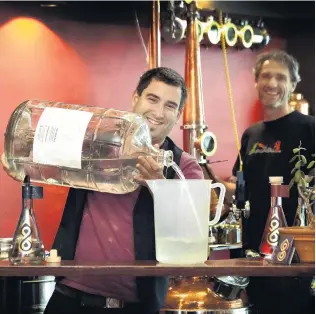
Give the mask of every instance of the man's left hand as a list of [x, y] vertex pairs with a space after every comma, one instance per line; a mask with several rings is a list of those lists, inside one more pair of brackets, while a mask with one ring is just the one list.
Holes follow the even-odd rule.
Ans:
[[145, 180], [165, 179], [164, 175], [163, 174], [163, 166], [161, 166], [150, 156], [140, 156], [139, 158], [138, 156], [138, 161], [136, 166], [140, 173], [135, 179], [136, 182], [142, 185], [145, 185]]

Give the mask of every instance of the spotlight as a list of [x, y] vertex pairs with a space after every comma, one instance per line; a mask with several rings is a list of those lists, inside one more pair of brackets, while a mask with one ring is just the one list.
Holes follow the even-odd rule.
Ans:
[[211, 21], [207, 32], [207, 36], [210, 43], [216, 45], [220, 42], [221, 34], [220, 26], [212, 17], [212, 21]]
[[162, 22], [161, 33], [162, 38], [167, 42], [170, 43], [177, 43], [181, 41], [181, 40], [185, 38], [185, 36], [187, 25], [187, 21], [185, 20], [180, 19], [179, 17], [175, 17], [174, 22], [174, 29], [172, 34], [172, 23], [171, 19], [167, 19]]
[[218, 44], [220, 40], [220, 28], [219, 24], [215, 21], [213, 16], [208, 16], [206, 22], [204, 22], [198, 21], [198, 26], [199, 42], [201, 42], [206, 36], [208, 42], [212, 44]]
[[239, 26], [238, 36], [240, 40], [241, 44], [244, 48], [250, 48], [252, 45], [253, 44], [254, 32], [253, 28], [247, 23], [249, 22], [242, 22], [242, 26], [240, 28]]
[[231, 47], [235, 46], [236, 42], [237, 44], [238, 36], [238, 31], [236, 25], [231, 22], [231, 19], [226, 18], [225, 22], [221, 29], [221, 32], [223, 32], [225, 37], [226, 44]]
[[44, 3], [39, 5], [42, 7], [45, 8], [53, 8], [58, 6], [58, 4], [54, 3]]
[[270, 41], [270, 36], [262, 21], [258, 21], [255, 26], [253, 26], [254, 33], [253, 38], [253, 44], [251, 48], [254, 49], [261, 49], [268, 45]]

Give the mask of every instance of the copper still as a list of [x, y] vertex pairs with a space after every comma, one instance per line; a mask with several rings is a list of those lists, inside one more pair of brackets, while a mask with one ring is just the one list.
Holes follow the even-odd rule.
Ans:
[[310, 114], [309, 113], [309, 104], [306, 99], [304, 99], [302, 94], [300, 93], [293, 93], [291, 96], [289, 104], [290, 110], [292, 111], [296, 110], [306, 115]]
[[195, 6], [195, 1], [188, 5], [188, 13], [186, 45], [185, 68], [185, 79], [188, 90], [188, 98], [184, 108], [183, 119], [183, 142], [184, 150], [196, 158], [200, 164], [206, 164], [206, 157], [212, 156], [215, 152], [217, 147], [216, 137], [211, 132], [207, 132], [207, 126], [205, 122], [204, 111], [204, 106], [202, 81], [201, 72], [200, 49], [198, 29], [198, 13]]
[[[200, 46], [200, 36], [199, 31], [200, 23], [198, 16], [197, 1], [187, 1], [187, 21], [185, 67], [185, 79], [188, 90], [188, 98], [184, 108], [183, 119], [183, 146], [184, 150], [196, 158], [203, 170], [205, 179], [206, 177], [216, 182], [216, 178], [211, 169], [207, 158], [215, 154], [217, 147], [217, 141], [215, 135], [207, 130], [207, 126], [205, 121], [204, 108], [203, 89], [201, 69]], [[225, 202], [225, 208], [229, 215], [223, 222], [215, 226], [210, 229], [210, 243], [211, 247], [216, 248], [230, 247], [237, 248], [241, 247], [241, 225], [240, 220], [236, 218], [232, 204], [232, 200], [226, 197]], [[211, 215], [213, 214], [218, 202], [218, 195], [216, 190], [211, 190]]]
[[[215, 135], [208, 131], [205, 121], [201, 68], [200, 51], [200, 45], [198, 29], [198, 14], [196, 1], [186, 1], [187, 7], [186, 59], [185, 60], [185, 79], [188, 90], [188, 98], [184, 108], [183, 119], [183, 142], [184, 150], [196, 158], [204, 171], [205, 177], [216, 181], [216, 179], [209, 170], [207, 166], [207, 157], [212, 156], [215, 152], [217, 147], [217, 143]], [[180, 277], [171, 278], [165, 305], [160, 313], [173, 314], [187, 313], [212, 314], [210, 313], [242, 314], [249, 313], [247, 296], [245, 290], [249, 282], [248, 278], [235, 276], [217, 277]], [[218, 201], [218, 197], [214, 189], [211, 196], [211, 212], [216, 206]]]
[[[185, 79], [188, 91], [188, 96], [187, 101], [184, 107], [183, 120], [183, 126], [181, 127], [183, 131], [183, 146], [184, 150], [197, 159], [199, 163], [203, 165], [203, 171], [206, 177], [211, 177], [215, 182], [215, 178], [210, 176], [206, 167], [207, 161], [206, 157], [212, 156], [215, 152], [217, 147], [217, 141], [215, 136], [212, 132], [207, 132], [207, 126], [205, 122], [204, 109], [203, 89], [201, 71], [200, 48], [198, 29], [198, 14], [195, 0], [188, 5], [186, 45], [185, 62]], [[211, 211], [215, 210], [218, 200], [216, 192], [212, 189], [211, 202]]]
[[243, 314], [250, 313], [247, 307], [247, 297], [245, 289], [249, 282], [249, 279], [244, 277], [228, 276], [211, 278], [205, 277], [178, 277], [171, 280], [171, 284], [168, 293], [164, 309], [162, 313], [176, 314], [189, 313], [210, 314], [214, 313], [221, 314]]

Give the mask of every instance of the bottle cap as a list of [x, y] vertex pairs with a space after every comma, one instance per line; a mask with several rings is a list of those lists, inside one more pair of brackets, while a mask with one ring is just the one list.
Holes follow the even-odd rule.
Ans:
[[28, 175], [26, 175], [22, 186], [22, 195], [23, 199], [42, 199], [43, 197], [43, 187], [37, 186], [33, 186], [30, 182], [30, 176]]
[[283, 183], [283, 177], [269, 177], [269, 180], [270, 184], [274, 185], [278, 185]]
[[50, 255], [46, 258], [46, 262], [51, 263], [59, 263], [61, 262], [61, 258], [58, 254], [56, 249], [52, 249], [51, 251], [50, 249]]

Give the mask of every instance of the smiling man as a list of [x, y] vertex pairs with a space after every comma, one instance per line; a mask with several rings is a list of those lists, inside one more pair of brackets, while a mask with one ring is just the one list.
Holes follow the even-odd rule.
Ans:
[[[310, 161], [315, 150], [315, 117], [305, 115], [297, 111], [290, 112], [289, 99], [300, 79], [298, 62], [293, 57], [282, 51], [272, 51], [258, 56], [254, 67], [255, 87], [262, 105], [264, 117], [263, 121], [257, 123], [251, 126], [243, 133], [241, 141], [241, 155], [243, 162], [243, 168], [251, 209], [251, 217], [245, 221], [244, 232], [244, 243], [245, 249], [252, 249], [258, 251], [270, 206], [270, 191], [269, 176], [282, 176], [285, 184], [289, 184], [292, 178], [291, 171], [294, 165], [290, 161], [293, 156], [293, 149], [299, 146], [301, 141], [303, 147], [306, 148], [305, 155]], [[294, 217], [296, 212], [298, 195], [295, 186], [291, 191], [290, 198], [282, 200], [287, 222], [291, 226], [294, 222]], [[239, 160], [238, 157], [233, 172], [234, 176], [239, 169]]]
[[163, 70], [159, 72], [155, 71], [147, 71], [142, 77], [135, 92], [134, 92], [132, 101], [133, 111], [142, 115], [147, 121], [150, 128], [153, 143], [160, 145], [163, 143], [166, 137], [172, 130], [174, 126], [179, 119], [184, 107], [184, 103], [181, 96], [187, 91], [181, 86], [175, 89], [176, 79], [173, 83], [172, 76], [168, 79]]
[[[315, 158], [310, 155], [315, 154], [315, 117], [305, 115], [297, 111], [290, 112], [289, 99], [300, 79], [299, 72], [299, 65], [297, 60], [283, 51], [273, 51], [259, 55], [254, 66], [255, 87], [258, 91], [258, 96], [263, 107], [264, 120], [251, 126], [243, 133], [241, 141], [241, 156], [243, 164], [243, 171], [251, 209], [250, 218], [243, 221], [243, 255], [246, 249], [258, 251], [270, 208], [270, 191], [269, 176], [283, 176], [283, 185], [288, 185], [292, 178], [291, 171], [295, 164], [289, 162], [293, 156], [293, 149], [299, 146], [301, 142], [304, 149], [304, 154], [309, 161]], [[308, 313], [311, 308], [309, 304], [309, 286], [311, 279], [278, 278], [274, 279], [252, 277], [248, 289], [250, 299], [258, 308], [260, 313], [285, 313], [289, 314]], [[295, 185], [290, 192], [290, 197], [282, 199], [285, 216], [289, 226], [293, 225], [298, 201], [298, 194]], [[232, 172], [234, 177], [239, 169], [239, 159], [238, 157]], [[234, 192], [235, 184], [226, 183], [226, 188]], [[240, 257], [235, 250], [231, 252], [234, 257]]]
[[[139, 175], [136, 179], [141, 185], [136, 191], [122, 195], [103, 193], [71, 188], [67, 199], [62, 218], [53, 246], [64, 260], [74, 260], [78, 263], [111, 263], [128, 262], [132, 263], [136, 260], [155, 260], [154, 206], [152, 197], [143, 181], [147, 179], [178, 179], [173, 168], [163, 169], [149, 156], [141, 156], [138, 160]], [[103, 313], [142, 314], [157, 314], [164, 303], [168, 287], [168, 278], [164, 277], [106, 276], [79, 275], [74, 277], [56, 278], [56, 288], [45, 310], [44, 314], [99, 314]], [[132, 108], [134, 112], [143, 115], [149, 125], [153, 144], [165, 150], [172, 150], [174, 157], [174, 161], [180, 168], [186, 179], [203, 179], [203, 172], [196, 159], [177, 147], [168, 136], [180, 117], [183, 110], [187, 92], [184, 80], [177, 72], [169, 68], [160, 67], [149, 70], [141, 76], [136, 89], [132, 96]], [[14, 174], [9, 171], [6, 157], [3, 153], [1, 160], [4, 170], [15, 179]]]
[[[104, 263], [132, 262], [136, 260], [155, 260], [154, 210], [152, 197], [146, 186], [141, 186], [137, 190], [131, 193], [121, 195], [102, 193], [76, 189], [70, 189], [62, 220], [53, 245], [58, 251], [63, 259], [73, 259], [77, 262]], [[157, 314], [164, 303], [168, 287], [168, 278], [162, 277], [108, 276], [97, 276], [79, 275], [74, 277], [57, 278], [56, 288], [45, 310], [45, 314], [105, 313], [144, 314]], [[203, 179], [202, 169], [194, 158], [177, 147], [168, 136], [182, 113], [187, 94], [184, 80], [178, 73], [171, 69], [161, 67], [152, 69], [143, 74], [132, 97], [132, 108], [134, 112], [143, 115], [150, 128], [153, 144], [163, 149], [173, 151], [174, 159], [187, 179]], [[142, 185], [146, 179], [173, 179], [177, 178], [172, 168], [168, 168], [166, 172], [150, 157], [141, 156], [137, 165], [140, 173], [137, 179]]]

